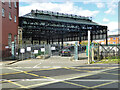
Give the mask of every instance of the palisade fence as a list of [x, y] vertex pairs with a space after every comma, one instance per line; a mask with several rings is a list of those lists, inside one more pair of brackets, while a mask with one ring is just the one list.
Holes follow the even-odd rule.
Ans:
[[[45, 58], [43, 59], [50, 57], [52, 53], [51, 52], [51, 45], [38, 45], [26, 44], [22, 44], [24, 45], [19, 45], [17, 50], [16, 53], [16, 59], [22, 60], [23, 59], [37, 58]], [[42, 57], [37, 57], [40, 56]]]
[[[32, 59], [30, 58], [35, 59], [39, 58], [38, 59], [40, 58], [44, 59], [48, 58], [52, 56], [60, 56], [61, 50], [65, 48], [68, 48], [71, 52], [71, 57], [74, 56], [75, 52], [75, 46], [73, 45], [69, 45], [63, 46], [59, 44], [52, 44], [38, 45], [26, 44], [21, 45], [17, 46], [18, 49], [16, 51], [15, 58], [19, 60], [26, 59]], [[78, 45], [78, 54], [86, 50], [83, 49], [85, 48], [80, 48]]]
[[[106, 59], [110, 58], [108, 59], [120, 59], [120, 44], [118, 45], [106, 45], [96, 44], [98, 45], [94, 45], [91, 49], [90, 51], [92, 54], [91, 55], [91, 59], [94, 55], [94, 60], [99, 60]], [[93, 60], [93, 59], [92, 58], [92, 60]]]

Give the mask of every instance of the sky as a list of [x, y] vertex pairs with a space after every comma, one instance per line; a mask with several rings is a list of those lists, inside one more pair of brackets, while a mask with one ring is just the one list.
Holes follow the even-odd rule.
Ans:
[[108, 26], [109, 33], [108, 31], [108, 33], [109, 35], [118, 34], [118, 4], [119, 0], [20, 0], [19, 4], [20, 8], [19, 12], [19, 16], [22, 16], [28, 13], [33, 9], [34, 10], [38, 9], [39, 10], [43, 10], [52, 11], [68, 14], [80, 15], [81, 16], [92, 17], [92, 19], [93, 21], [98, 23], [99, 24], [103, 25]]

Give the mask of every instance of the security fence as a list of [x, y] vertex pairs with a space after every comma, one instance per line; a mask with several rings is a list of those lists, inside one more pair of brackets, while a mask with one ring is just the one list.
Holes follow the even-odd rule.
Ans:
[[115, 59], [120, 59], [120, 45], [105, 45], [97, 44], [92, 46], [91, 45], [90, 53], [91, 51], [91, 55], [90, 55], [92, 60], [96, 60], [109, 59], [107, 58], [112, 59], [117, 58]]
[[[58, 44], [53, 44], [37, 45], [29, 44], [15, 45], [14, 43], [10, 46], [12, 47], [7, 47], [2, 53], [6, 60], [7, 59], [15, 59], [19, 60], [32, 59], [37, 59], [41, 58], [44, 59], [48, 58], [52, 56], [61, 56], [61, 51], [65, 49], [69, 49], [71, 54], [71, 55], [67, 57], [73, 57], [74, 59], [75, 55], [78, 55], [78, 59], [80, 55], [80, 57], [82, 56], [79, 54], [84, 53], [85, 53], [86, 49], [86, 46], [77, 45], [77, 46], [76, 48], [75, 44], [68, 44], [64, 45]], [[77, 49], [77, 53], [76, 51]]]
[[43, 59], [47, 58], [51, 56], [51, 49], [50, 45], [38, 45], [26, 44], [22, 44], [24, 45], [20, 45], [16, 54], [16, 58], [20, 60], [23, 59], [37, 58], [45, 58]]
[[[75, 53], [75, 45], [66, 45], [62, 46], [61, 44], [54, 44], [40, 45], [25, 44], [17, 46], [18, 50], [17, 48], [15, 55], [15, 58], [20, 60], [25, 59], [31, 59], [32, 58], [37, 59], [41, 58], [44, 59], [48, 58], [52, 56], [61, 56], [61, 52], [62, 50], [67, 48], [68, 49], [70, 50], [71, 56], [68, 57], [74, 57]], [[78, 48], [77, 47], [78, 52], [77, 53], [79, 54], [85, 52], [85, 48], [86, 50], [85, 46], [77, 46]]]

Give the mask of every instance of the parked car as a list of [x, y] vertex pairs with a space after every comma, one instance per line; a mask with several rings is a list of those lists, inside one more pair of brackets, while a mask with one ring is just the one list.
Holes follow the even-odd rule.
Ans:
[[64, 56], [71, 56], [71, 51], [68, 49], [62, 49], [59, 53], [59, 55]]

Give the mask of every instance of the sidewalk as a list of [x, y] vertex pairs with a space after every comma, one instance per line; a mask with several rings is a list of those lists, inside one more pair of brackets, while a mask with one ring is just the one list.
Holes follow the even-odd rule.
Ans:
[[18, 62], [19, 61], [21, 60], [1, 60], [0, 63], [0, 65], [7, 65]]

